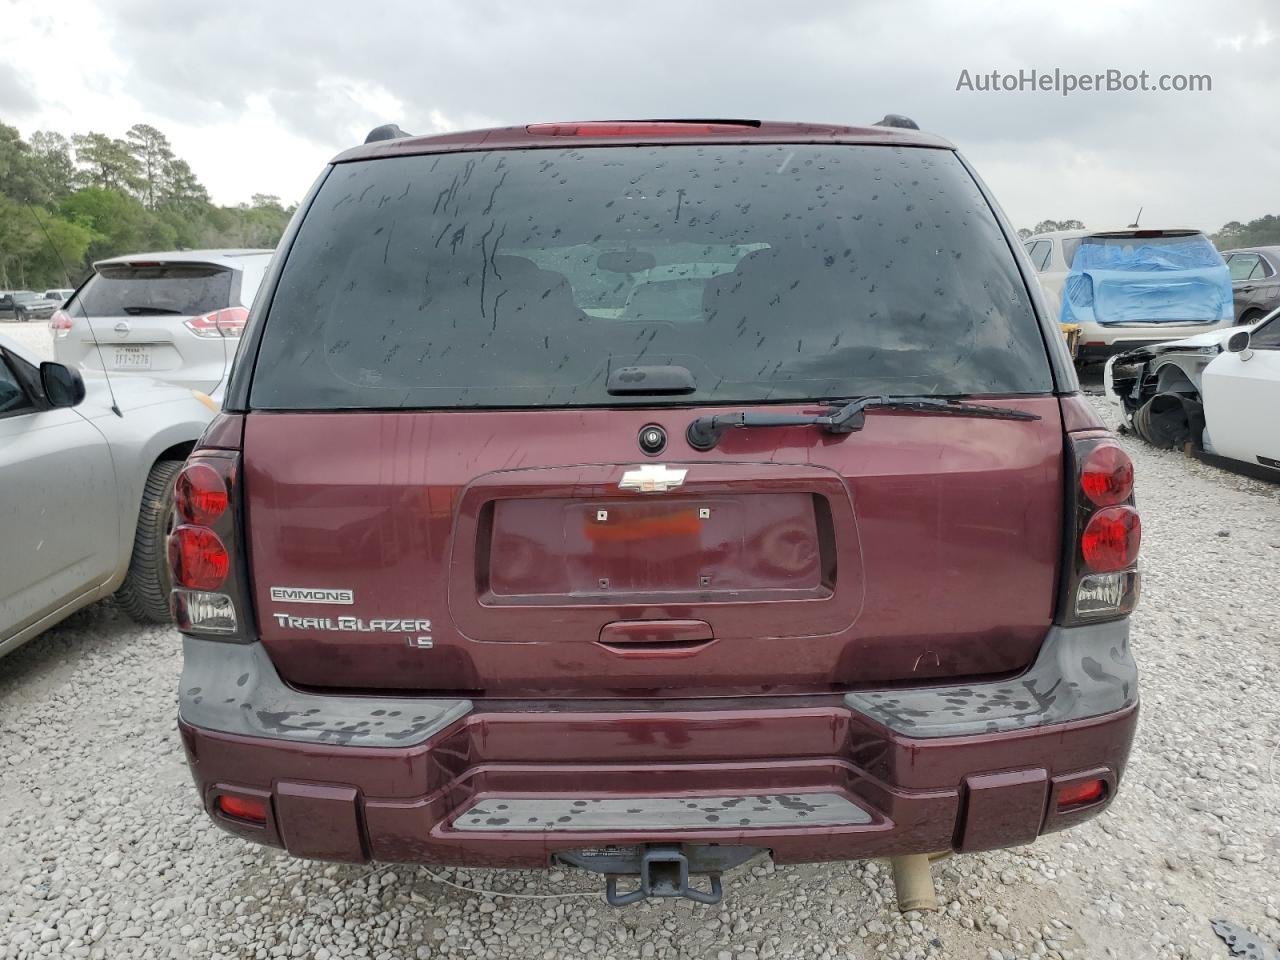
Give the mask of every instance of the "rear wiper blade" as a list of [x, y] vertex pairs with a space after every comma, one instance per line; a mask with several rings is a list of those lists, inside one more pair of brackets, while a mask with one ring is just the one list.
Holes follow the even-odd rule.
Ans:
[[124, 313], [130, 316], [155, 315], [182, 315], [182, 311], [173, 309], [153, 306], [126, 306], [121, 308]]
[[829, 414], [781, 414], [753, 411], [743, 411], [698, 417], [689, 424], [686, 434], [688, 442], [695, 450], [710, 450], [716, 446], [725, 430], [732, 428], [761, 427], [818, 426], [828, 433], [845, 434], [861, 430], [865, 422], [864, 411], [873, 408], [955, 416], [1026, 421], [1041, 420], [1039, 415], [1016, 409], [980, 404], [963, 403], [957, 400], [932, 397], [900, 397], [872, 396], [849, 401], [827, 402], [833, 409]]

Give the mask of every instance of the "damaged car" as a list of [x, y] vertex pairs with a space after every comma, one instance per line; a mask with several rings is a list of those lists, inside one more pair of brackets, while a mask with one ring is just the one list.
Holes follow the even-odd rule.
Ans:
[[1280, 310], [1274, 310], [1259, 322], [1248, 327], [1213, 331], [1182, 340], [1146, 346], [1112, 357], [1104, 371], [1106, 397], [1120, 409], [1124, 425], [1148, 443], [1161, 448], [1185, 449], [1207, 460], [1233, 461], [1253, 474], [1280, 480], [1280, 420], [1274, 414], [1280, 407]]

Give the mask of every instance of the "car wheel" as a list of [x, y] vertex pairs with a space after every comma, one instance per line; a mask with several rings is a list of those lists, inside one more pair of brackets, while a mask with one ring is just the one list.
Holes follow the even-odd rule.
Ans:
[[174, 479], [184, 464], [180, 461], [161, 460], [154, 465], [148, 475], [141, 503], [129, 569], [124, 582], [114, 595], [116, 603], [139, 624], [171, 622], [169, 603], [171, 581], [166, 552], [166, 542], [173, 510]]
[[1264, 314], [1262, 311], [1250, 310], [1241, 315], [1237, 325], [1242, 326], [1249, 326], [1261, 319]]

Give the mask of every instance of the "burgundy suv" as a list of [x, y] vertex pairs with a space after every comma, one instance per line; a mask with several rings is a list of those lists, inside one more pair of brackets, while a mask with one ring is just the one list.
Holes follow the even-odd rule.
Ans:
[[1022, 843], [1093, 817], [1114, 798], [1136, 725], [1138, 694], [1127, 624], [1139, 587], [1132, 465], [1081, 397], [1071, 361], [1012, 228], [953, 145], [911, 129], [726, 121], [551, 124], [369, 142], [334, 159], [298, 210], [253, 305], [224, 406], [178, 478], [171, 555], [174, 611], [185, 637], [179, 727], [205, 810], [230, 832], [313, 859], [526, 867], [572, 864], [606, 874], [613, 903], [661, 893], [715, 901], [722, 872], [765, 850], [779, 863], [983, 850]]

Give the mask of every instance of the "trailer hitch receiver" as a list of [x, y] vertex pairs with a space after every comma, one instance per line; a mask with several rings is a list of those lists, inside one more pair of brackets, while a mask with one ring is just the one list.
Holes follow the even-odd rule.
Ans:
[[723, 892], [720, 875], [715, 872], [709, 875], [710, 888], [706, 891], [690, 885], [689, 861], [678, 845], [653, 845], [645, 849], [640, 861], [639, 888], [619, 893], [617, 875], [609, 875], [606, 880], [606, 898], [610, 905], [617, 907], [628, 905], [650, 897], [683, 897], [704, 904], [715, 904], [721, 901]]

